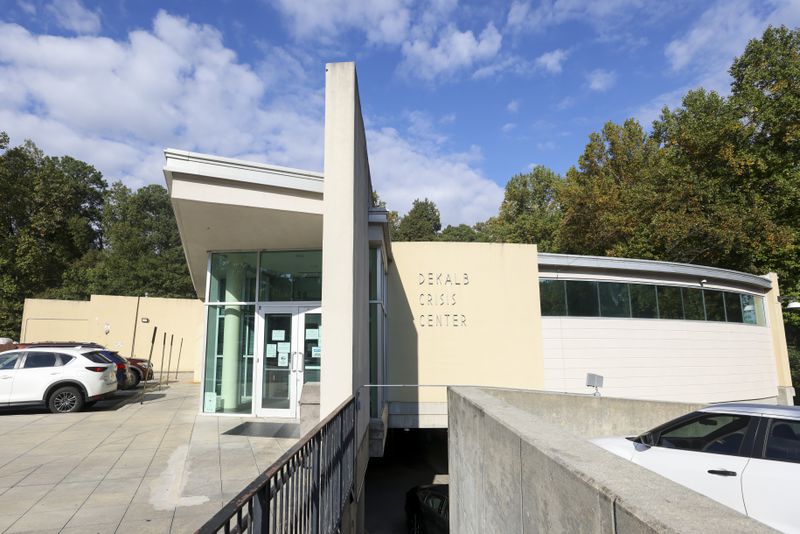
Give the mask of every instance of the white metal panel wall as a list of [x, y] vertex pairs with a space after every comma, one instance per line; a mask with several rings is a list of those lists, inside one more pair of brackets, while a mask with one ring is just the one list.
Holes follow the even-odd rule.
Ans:
[[714, 402], [770, 398], [777, 394], [776, 372], [769, 328], [742, 324], [691, 321], [560, 317], [542, 317], [542, 329], [544, 352], [544, 382], [546, 390], [585, 393], [593, 391], [585, 386], [586, 372], [604, 375], [604, 386], [600, 393], [605, 396], [691, 402]]

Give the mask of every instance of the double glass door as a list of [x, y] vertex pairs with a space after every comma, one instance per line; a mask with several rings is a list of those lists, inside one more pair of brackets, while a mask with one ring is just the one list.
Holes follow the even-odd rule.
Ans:
[[321, 355], [321, 309], [317, 306], [277, 305], [258, 305], [256, 358], [254, 364], [254, 413], [258, 416], [284, 417], [295, 418], [299, 416], [298, 403], [303, 384], [307, 382], [316, 382], [320, 381]]

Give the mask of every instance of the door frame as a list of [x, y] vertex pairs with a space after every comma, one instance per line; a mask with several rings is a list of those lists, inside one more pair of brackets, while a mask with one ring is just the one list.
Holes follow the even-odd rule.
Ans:
[[[280, 302], [262, 303], [256, 305], [254, 358], [252, 379], [253, 383], [252, 413], [256, 417], [299, 418], [299, 402], [303, 384], [304, 364], [304, 321], [306, 313], [321, 313], [321, 303], [317, 302]], [[269, 314], [291, 314], [291, 328], [290, 335], [291, 351], [289, 357], [289, 408], [283, 409], [262, 408], [264, 377], [265, 369], [264, 365], [265, 337], [266, 322], [264, 317]]]

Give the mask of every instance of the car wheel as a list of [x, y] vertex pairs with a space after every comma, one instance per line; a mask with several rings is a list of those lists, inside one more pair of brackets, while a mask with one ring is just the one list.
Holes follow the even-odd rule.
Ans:
[[133, 389], [137, 387], [141, 381], [141, 377], [138, 371], [134, 371], [133, 374], [133, 381], [129, 388], [129, 389]]
[[79, 411], [84, 405], [84, 399], [82, 394], [79, 389], [73, 386], [66, 386], [55, 389], [50, 396], [48, 402], [48, 407], [52, 413], [67, 413]]

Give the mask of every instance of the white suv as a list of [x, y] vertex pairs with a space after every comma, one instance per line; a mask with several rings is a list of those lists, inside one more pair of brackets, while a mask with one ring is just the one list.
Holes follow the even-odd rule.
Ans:
[[69, 348], [47, 347], [14, 350], [0, 353], [0, 406], [45, 404], [53, 413], [65, 413], [78, 411], [85, 405], [93, 402], [117, 390], [116, 366], [107, 360], [94, 348]]
[[800, 533], [800, 522], [798, 512], [797, 483], [800, 478], [800, 407], [757, 404], [731, 403], [711, 406], [671, 421], [633, 438], [599, 438], [592, 442], [622, 457], [700, 493], [781, 531]]

